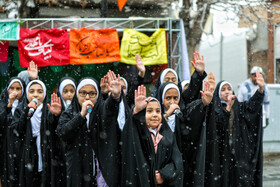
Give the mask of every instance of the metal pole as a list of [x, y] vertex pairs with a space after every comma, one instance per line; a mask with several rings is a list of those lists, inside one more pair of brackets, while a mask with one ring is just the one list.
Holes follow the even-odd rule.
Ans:
[[223, 35], [221, 31], [220, 42], [220, 81], [223, 80]]

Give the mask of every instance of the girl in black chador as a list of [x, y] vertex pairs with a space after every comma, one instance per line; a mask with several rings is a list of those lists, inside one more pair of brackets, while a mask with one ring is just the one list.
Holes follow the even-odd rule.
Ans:
[[17, 133], [14, 133], [9, 127], [11, 124], [15, 109], [17, 108], [18, 104], [22, 102], [25, 97], [25, 84], [23, 80], [17, 77], [12, 77], [7, 83], [6, 87], [1, 94], [0, 99], [0, 155], [0, 172], [1, 176], [0, 176], [3, 187], [8, 186], [17, 186], [18, 182], [19, 164], [21, 155], [19, 151], [22, 144], [22, 142]]
[[33, 80], [26, 86], [26, 97], [25, 102], [22, 102], [20, 106], [15, 110], [14, 118], [11, 127], [23, 140], [22, 154], [19, 177], [19, 185], [23, 187], [25, 186], [29, 187], [36, 186], [55, 186], [56, 181], [53, 162], [54, 155], [53, 152], [54, 140], [53, 140], [56, 121], [57, 121], [61, 111], [61, 107], [60, 100], [55, 93], [51, 95], [51, 105], [47, 103], [47, 91], [44, 83], [39, 80]]
[[221, 186], [225, 187], [230, 186], [262, 186], [262, 159], [263, 155], [262, 150], [262, 137], [263, 133], [262, 124], [262, 105], [264, 94], [264, 81], [262, 75], [257, 71], [257, 82], [259, 88], [251, 99], [247, 102], [238, 102], [232, 88], [231, 83], [222, 80], [217, 86], [214, 95], [213, 102], [210, 106], [209, 113], [207, 117], [207, 146], [206, 157], [205, 180], [205, 186]]
[[103, 186], [101, 185], [116, 186], [119, 184], [119, 168], [120, 158], [118, 150], [119, 144], [117, 136], [117, 122], [118, 107], [120, 100], [120, 95], [121, 89], [120, 82], [120, 78], [116, 78], [113, 72], [109, 71], [108, 76], [108, 90], [112, 93], [104, 102], [100, 96], [100, 90], [97, 81], [92, 78], [84, 78], [80, 80], [77, 86], [75, 98], [69, 107], [60, 117], [59, 124], [56, 130], [57, 134], [66, 142], [66, 156], [67, 178], [67, 186], [71, 187], [82, 186]]
[[162, 116], [160, 105], [157, 99], [151, 98], [146, 99], [146, 88], [143, 86], [139, 86], [135, 93], [135, 106], [125, 125], [122, 135], [122, 186], [160, 186], [182, 186], [183, 178], [183, 171], [181, 154], [177, 146], [175, 137], [168, 125]]
[[[213, 96], [212, 91], [214, 90], [210, 88], [210, 82], [205, 82], [204, 88], [204, 92], [201, 91], [202, 99], [200, 99], [193, 101], [187, 105], [182, 105], [180, 97], [181, 95], [178, 87], [174, 83], [166, 82], [161, 85], [158, 92], [157, 97], [161, 104], [161, 108], [164, 116], [170, 128], [174, 134], [179, 148], [182, 154], [184, 167], [184, 186], [199, 186], [203, 185], [204, 175], [204, 163], [205, 159], [206, 139], [206, 127], [204, 124], [207, 105], [211, 102]], [[179, 109], [182, 112], [178, 113]]]
[[[57, 96], [60, 97], [61, 101], [61, 113], [62, 113], [70, 106], [73, 99], [74, 97], [76, 100], [75, 93], [76, 87], [76, 83], [74, 79], [71, 77], [64, 77], [59, 80], [59, 82], [57, 88]], [[57, 184], [58, 187], [60, 186], [62, 187], [66, 186], [66, 165], [65, 146], [66, 146], [64, 141], [56, 135], [55, 138], [55, 143], [56, 141], [55, 148], [55, 153], [56, 157], [55, 161], [57, 166], [56, 168]]]

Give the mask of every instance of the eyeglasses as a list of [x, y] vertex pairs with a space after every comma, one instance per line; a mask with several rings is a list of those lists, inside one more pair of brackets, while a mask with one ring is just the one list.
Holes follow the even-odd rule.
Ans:
[[92, 92], [94, 91], [88, 92], [84, 91], [80, 91], [79, 94], [81, 97], [86, 97], [88, 94], [90, 98], [95, 98], [97, 96], [97, 92]]

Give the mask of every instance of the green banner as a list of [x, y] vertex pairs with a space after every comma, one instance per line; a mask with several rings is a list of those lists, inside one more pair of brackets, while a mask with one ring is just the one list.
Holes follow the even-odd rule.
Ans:
[[16, 22], [0, 22], [0, 40], [19, 40], [19, 33], [20, 27], [18, 23]]

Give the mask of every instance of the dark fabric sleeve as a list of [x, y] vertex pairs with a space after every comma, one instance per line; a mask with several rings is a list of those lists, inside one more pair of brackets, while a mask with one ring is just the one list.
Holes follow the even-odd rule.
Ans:
[[251, 113], [254, 113], [256, 108], [257, 107], [261, 105], [262, 105], [263, 100], [265, 95], [263, 94], [265, 93], [261, 93], [257, 90], [254, 95], [249, 99], [251, 100], [241, 103], [242, 109], [240, 112], [243, 113], [247, 111]]
[[102, 100], [106, 100], [108, 98], [108, 94], [105, 94], [101, 93]]
[[84, 125], [86, 122], [86, 118], [83, 117], [80, 113], [81, 112], [76, 113], [73, 118], [73, 114], [66, 111], [67, 112], [63, 112], [59, 120], [58, 125], [56, 129], [56, 133], [57, 133], [59, 137], [66, 141], [71, 139], [76, 136], [82, 125]]
[[186, 106], [182, 111], [184, 115], [184, 121], [180, 123], [182, 136], [187, 135], [193, 140], [195, 140], [199, 138], [200, 130], [204, 120], [205, 115], [206, 107], [204, 107], [201, 99], [200, 99], [193, 101]]
[[189, 87], [183, 92], [181, 97], [185, 104], [187, 104], [195, 100], [200, 98], [200, 91], [202, 90], [203, 82], [204, 78], [208, 75], [207, 74], [205, 71], [202, 75], [200, 74], [196, 71], [195, 70], [193, 74], [192, 74]]
[[229, 123], [230, 113], [229, 111], [228, 111], [222, 107], [222, 108], [217, 109], [216, 111], [215, 120], [216, 120], [217, 126], [224, 126], [224, 125]]
[[57, 128], [58, 122], [60, 116], [55, 116], [55, 115], [51, 113], [49, 109], [47, 109], [47, 119], [48, 123], [50, 126], [50, 128], [51, 132], [55, 132], [56, 128]]
[[110, 126], [113, 124], [113, 121], [117, 121], [117, 119], [119, 108], [119, 104], [121, 100], [121, 98], [116, 99], [114, 98], [110, 95], [106, 100], [104, 103], [102, 113], [102, 117], [104, 121], [104, 125], [103, 125], [106, 129], [111, 127]]
[[144, 81], [144, 78], [143, 78], [138, 75], [136, 79], [132, 81], [131, 85], [130, 85], [128, 90], [127, 91], [126, 97], [127, 99], [127, 103], [129, 107], [133, 107], [131, 106], [134, 105], [134, 91], [137, 90], [138, 86], [142, 85]]
[[182, 186], [183, 182], [182, 177], [183, 179], [183, 164], [181, 152], [179, 150], [176, 141], [175, 135], [173, 135], [173, 139], [172, 154], [171, 162], [165, 165], [164, 168], [160, 169], [159, 172], [164, 182], [170, 186], [174, 185], [175, 186]]
[[8, 115], [8, 111], [7, 110], [11, 111], [11, 108], [8, 108], [6, 104], [4, 103], [6, 102], [1, 102], [0, 105], [0, 110], [1, 108], [0, 113], [0, 138], [3, 133], [5, 126], [5, 124], [7, 120]]
[[95, 128], [93, 128], [94, 133], [93, 139], [97, 138], [96, 143], [97, 141], [97, 147], [95, 151], [97, 155], [98, 160], [100, 169], [105, 180], [108, 186], [118, 186], [120, 182], [120, 174], [121, 176], [120, 167], [121, 154], [120, 149], [120, 137], [121, 132], [119, 128], [117, 120], [119, 108], [119, 104], [122, 98], [115, 99], [110, 95], [107, 99], [102, 105], [102, 115], [101, 113], [102, 120], [94, 125]]
[[28, 114], [29, 107], [26, 105], [22, 103], [22, 105], [18, 106], [15, 111], [14, 114], [12, 122], [10, 127], [14, 130], [14, 131], [19, 137], [24, 136], [26, 128], [26, 122]]
[[154, 182], [148, 180], [150, 180], [150, 176], [149, 172], [150, 168], [149, 162], [147, 161], [145, 156], [142, 150], [142, 146], [140, 138], [141, 138], [135, 125], [133, 121], [134, 121], [133, 117], [134, 117], [132, 113], [133, 109], [132, 109], [124, 127], [122, 134], [122, 152], [121, 150], [122, 158], [122, 166], [121, 173], [122, 171], [121, 180], [121, 186], [129, 186], [127, 185], [134, 186], [144, 187], [149, 186], [156, 186]]

